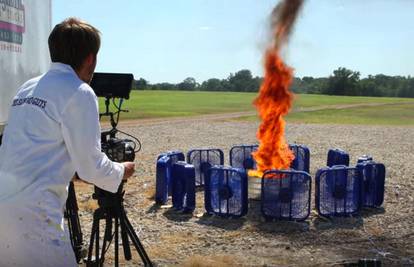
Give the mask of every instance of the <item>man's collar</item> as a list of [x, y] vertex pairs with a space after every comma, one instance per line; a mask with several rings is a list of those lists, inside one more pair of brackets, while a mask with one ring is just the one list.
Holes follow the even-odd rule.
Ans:
[[69, 72], [74, 74], [77, 75], [76, 73], [71, 66], [63, 63], [56, 62], [52, 62], [50, 68], [50, 70], [55, 70], [63, 72]]

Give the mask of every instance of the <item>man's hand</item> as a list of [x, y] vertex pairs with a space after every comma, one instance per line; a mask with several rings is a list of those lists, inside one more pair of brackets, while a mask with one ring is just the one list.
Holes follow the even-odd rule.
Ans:
[[124, 170], [125, 168], [123, 179], [125, 181], [134, 174], [135, 168], [135, 163], [133, 162], [125, 162], [121, 163], [124, 165]]

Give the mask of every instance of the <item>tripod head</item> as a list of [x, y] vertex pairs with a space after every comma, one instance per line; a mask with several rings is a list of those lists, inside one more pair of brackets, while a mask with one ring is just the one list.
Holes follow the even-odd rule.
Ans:
[[96, 186], [94, 188], [94, 193], [92, 196], [92, 198], [97, 200], [98, 202], [99, 207], [105, 209], [117, 208], [121, 208], [123, 205], [124, 196], [125, 192], [123, 189], [125, 181], [122, 181], [116, 193], [113, 193], [102, 189]]

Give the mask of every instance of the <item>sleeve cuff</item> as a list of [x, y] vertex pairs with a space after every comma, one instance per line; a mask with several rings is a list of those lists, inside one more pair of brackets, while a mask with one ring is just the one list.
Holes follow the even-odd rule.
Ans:
[[116, 175], [115, 179], [108, 180], [108, 181], [103, 187], [104, 190], [114, 193], [116, 193], [119, 187], [124, 175], [125, 169], [124, 165], [120, 163], [114, 162], [112, 162], [114, 170], [113, 168], [113, 170]]

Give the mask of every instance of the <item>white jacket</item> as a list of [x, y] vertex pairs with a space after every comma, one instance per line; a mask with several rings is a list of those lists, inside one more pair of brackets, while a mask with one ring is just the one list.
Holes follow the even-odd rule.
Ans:
[[8, 122], [4, 132], [3, 143], [0, 147], [0, 266], [76, 266], [75, 260], [68, 236], [63, 227], [63, 210], [67, 197], [67, 187], [75, 171], [83, 179], [107, 191], [116, 192], [124, 173], [123, 164], [112, 162], [101, 150], [99, 116], [97, 98], [90, 86], [79, 79], [77, 75], [70, 66], [59, 63], [52, 63], [50, 70], [42, 76], [32, 79], [24, 84], [13, 101]]

